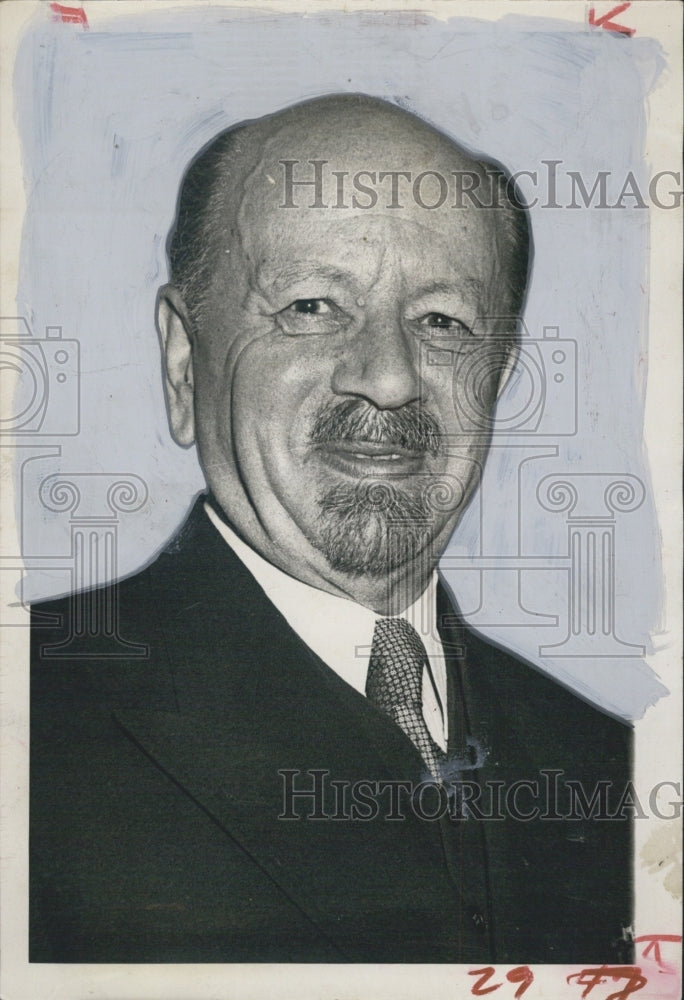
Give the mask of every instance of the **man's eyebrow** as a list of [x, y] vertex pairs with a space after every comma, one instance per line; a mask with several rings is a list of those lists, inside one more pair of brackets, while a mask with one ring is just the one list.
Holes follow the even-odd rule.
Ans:
[[[336, 268], [305, 261], [292, 261], [271, 270], [267, 260], [259, 277], [259, 283], [262, 288], [267, 285], [276, 292], [296, 282], [313, 278], [319, 278], [332, 283], [346, 283], [355, 281], [353, 274]], [[419, 288], [414, 297], [420, 298], [432, 295], [462, 295], [467, 294], [481, 298], [485, 290], [485, 286], [482, 280], [473, 276], [458, 276], [452, 281], [441, 281], [429, 282]]]
[[312, 263], [294, 261], [271, 272], [267, 263], [262, 272], [261, 281], [267, 278], [269, 285], [277, 290], [281, 288], [286, 287], [294, 282], [311, 278], [320, 278], [332, 282], [342, 282], [351, 280], [351, 275], [338, 269]]
[[447, 295], [457, 293], [461, 294], [466, 293], [472, 294], [475, 296], [481, 296], [485, 289], [484, 283], [479, 278], [473, 277], [460, 277], [451, 282], [433, 282], [421, 287], [415, 297], [422, 297], [432, 295]]

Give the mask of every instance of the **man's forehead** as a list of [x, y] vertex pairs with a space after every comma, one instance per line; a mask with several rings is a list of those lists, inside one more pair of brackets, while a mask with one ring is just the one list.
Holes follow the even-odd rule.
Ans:
[[[269, 258], [256, 268], [256, 282], [267, 295], [294, 290], [302, 283], [302, 287], [356, 290], [362, 293], [371, 291], [383, 272], [384, 253], [376, 262], [378, 266], [365, 268], [358, 257], [348, 261], [342, 266], [315, 260], [309, 257], [296, 257], [288, 259]], [[427, 260], [410, 285], [410, 294], [413, 299], [427, 298], [431, 296], [448, 296], [459, 295], [463, 300], [482, 301], [487, 297], [489, 275], [477, 276], [465, 265], [456, 269], [445, 260], [443, 268], [436, 267]], [[396, 271], [390, 266], [385, 273], [395, 275]]]
[[454, 220], [446, 231], [432, 225], [423, 225], [397, 215], [379, 216], [337, 213], [317, 213], [315, 224], [308, 221], [304, 211], [269, 219], [269, 225], [248, 230], [244, 248], [260, 283], [276, 288], [290, 285], [299, 279], [314, 278], [334, 284], [374, 283], [382, 272], [420, 276], [420, 283], [439, 291], [440, 284], [453, 290], [455, 277], [472, 291], [476, 285], [479, 291], [488, 278], [492, 259], [496, 255], [495, 240], [489, 238], [488, 230], [465, 225], [466, 219]]
[[[262, 280], [270, 280], [301, 271], [300, 262], [306, 262], [312, 275], [315, 268], [325, 276], [316, 265], [325, 262], [328, 274], [336, 272], [368, 277], [379, 268], [391, 267], [394, 260], [413, 271], [430, 274], [435, 281], [447, 281], [455, 273], [468, 274], [486, 281], [499, 251], [500, 238], [494, 217], [497, 213], [466, 206], [458, 210], [448, 203], [435, 210], [427, 210], [419, 204], [402, 203], [399, 209], [388, 208], [379, 190], [377, 202], [370, 208], [355, 207], [351, 198], [342, 205], [337, 200], [312, 209], [309, 199], [302, 199], [294, 206], [284, 207], [283, 195], [271, 190], [265, 198], [244, 197], [238, 215], [241, 250]], [[323, 187], [323, 200], [329, 189]], [[427, 196], [427, 188], [420, 191]]]

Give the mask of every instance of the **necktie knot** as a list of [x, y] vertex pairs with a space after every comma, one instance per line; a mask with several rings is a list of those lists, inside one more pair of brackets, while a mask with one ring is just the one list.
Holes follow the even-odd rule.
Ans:
[[369, 668], [366, 685], [366, 694], [377, 707], [387, 710], [397, 703], [414, 705], [422, 709], [422, 673], [428, 657], [425, 648], [416, 630], [404, 619], [387, 618], [376, 621], [372, 644]]
[[420, 753], [434, 777], [439, 778], [440, 764], [444, 759], [444, 754], [432, 739], [423, 716], [422, 705], [422, 682], [424, 669], [428, 662], [427, 653], [420, 636], [407, 620], [399, 618], [378, 619], [375, 626], [366, 685], [366, 693], [369, 700], [401, 727]]

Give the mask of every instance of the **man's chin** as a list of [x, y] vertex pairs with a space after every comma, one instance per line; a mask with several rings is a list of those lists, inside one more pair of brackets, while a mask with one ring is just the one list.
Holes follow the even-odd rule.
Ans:
[[343, 575], [358, 578], [362, 577], [378, 581], [392, 576], [405, 567], [415, 562], [422, 551], [428, 551], [431, 537], [421, 537], [416, 533], [404, 531], [401, 535], [393, 535], [368, 539], [365, 534], [356, 538], [327, 536], [324, 540], [322, 548], [331, 569]]
[[363, 490], [340, 483], [328, 490], [320, 500], [320, 547], [332, 569], [348, 576], [364, 576], [376, 580], [390, 576], [407, 565], [418, 562], [421, 553], [430, 551], [438, 526], [435, 522], [435, 512], [425, 502], [425, 493], [404, 490], [380, 480], [366, 484]]

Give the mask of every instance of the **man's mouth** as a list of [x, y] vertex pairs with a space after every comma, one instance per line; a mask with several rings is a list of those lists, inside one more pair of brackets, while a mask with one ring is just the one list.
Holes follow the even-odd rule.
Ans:
[[382, 476], [386, 475], [397, 476], [413, 474], [424, 470], [426, 452], [409, 449], [395, 443], [344, 440], [326, 443], [318, 446], [317, 451], [326, 463], [339, 471], [356, 478], [373, 475]]

